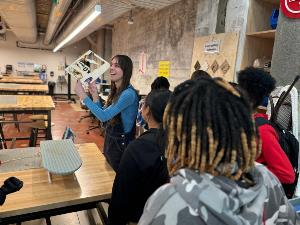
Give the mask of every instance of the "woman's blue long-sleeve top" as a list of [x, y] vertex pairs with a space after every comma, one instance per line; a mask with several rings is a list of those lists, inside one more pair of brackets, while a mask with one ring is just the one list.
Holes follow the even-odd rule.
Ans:
[[135, 91], [131, 85], [129, 85], [128, 88], [123, 91], [116, 102], [106, 108], [102, 106], [100, 102], [99, 101], [95, 103], [87, 96], [83, 101], [84, 103], [90, 110], [100, 121], [105, 122], [111, 119], [117, 115], [117, 114], [121, 113], [121, 118], [124, 130], [124, 133], [129, 133], [135, 124], [138, 108], [138, 97]]

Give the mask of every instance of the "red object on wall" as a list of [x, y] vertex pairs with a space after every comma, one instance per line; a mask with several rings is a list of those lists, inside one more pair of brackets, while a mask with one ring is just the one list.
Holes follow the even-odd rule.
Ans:
[[283, 14], [287, 17], [292, 18], [296, 18], [294, 19], [300, 18], [300, 0], [280, 0], [280, 3]]

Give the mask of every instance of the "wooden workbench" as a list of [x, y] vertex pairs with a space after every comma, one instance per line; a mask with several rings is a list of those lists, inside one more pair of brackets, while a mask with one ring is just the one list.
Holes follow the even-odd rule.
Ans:
[[[73, 176], [53, 176], [52, 184], [48, 182], [47, 171], [42, 168], [13, 172], [0, 173], [0, 185], [6, 179], [11, 176], [15, 176], [24, 182], [23, 188], [18, 192], [8, 195], [5, 203], [1, 208], [0, 212], [1, 224], [8, 222], [14, 223], [23, 221], [34, 218], [42, 218], [45, 216], [52, 216], [51, 212], [55, 212], [50, 210], [55, 209], [56, 214], [59, 214], [59, 210], [64, 213], [63, 209], [69, 207], [68, 209], [75, 211], [85, 204], [94, 203], [110, 198], [114, 179], [115, 173], [106, 161], [103, 155], [94, 143], [76, 145], [83, 162], [81, 168], [75, 172], [77, 181], [73, 179]], [[28, 218], [28, 214], [33, 217]], [[50, 214], [45, 215], [46, 212]]]
[[17, 94], [20, 92], [25, 92], [30, 94], [37, 93], [42, 93], [44, 94], [48, 92], [48, 85], [34, 84], [26, 84], [8, 83], [0, 83], [0, 94], [7, 93], [11, 94], [12, 93]]
[[[55, 106], [51, 96], [35, 95], [1, 95], [0, 98], [0, 113], [26, 113], [43, 114], [47, 114], [47, 118], [48, 124], [47, 122], [46, 138], [49, 140], [53, 139], [52, 138], [51, 127], [51, 110], [55, 110]], [[2, 123], [6, 123], [9, 121], [5, 120], [7, 121], [0, 121]]]
[[2, 76], [7, 77], [16, 77], [25, 78], [40, 79], [39, 76], [39, 74], [37, 73], [33, 73], [24, 75], [12, 74], [2, 74]]
[[37, 77], [35, 78], [23, 76], [4, 76], [0, 79], [0, 83], [11, 83], [28, 84], [43, 84], [43, 81], [39, 78]]

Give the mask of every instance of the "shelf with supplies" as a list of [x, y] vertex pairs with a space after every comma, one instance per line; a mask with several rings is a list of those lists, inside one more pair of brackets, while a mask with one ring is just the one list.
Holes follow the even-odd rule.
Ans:
[[277, 21], [278, 11], [275, 11], [280, 8], [280, 0], [250, 0], [249, 10], [248, 15], [246, 36], [245, 40], [244, 51], [241, 68], [242, 69], [248, 66], [252, 66], [256, 59], [266, 59], [271, 60], [272, 58], [274, 43], [276, 36], [276, 31]]

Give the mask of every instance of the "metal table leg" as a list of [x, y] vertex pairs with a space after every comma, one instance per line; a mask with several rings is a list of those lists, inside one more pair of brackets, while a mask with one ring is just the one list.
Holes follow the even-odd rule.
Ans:
[[48, 113], [47, 124], [46, 135], [46, 139], [48, 140], [52, 140], [52, 133], [51, 129], [52, 131], [51, 124], [51, 110], [49, 110]]

